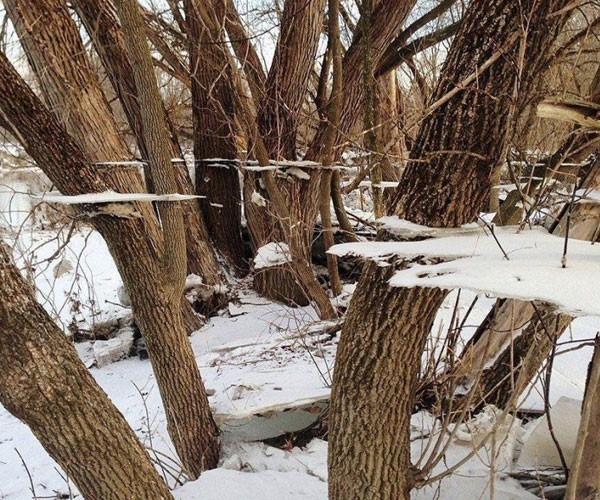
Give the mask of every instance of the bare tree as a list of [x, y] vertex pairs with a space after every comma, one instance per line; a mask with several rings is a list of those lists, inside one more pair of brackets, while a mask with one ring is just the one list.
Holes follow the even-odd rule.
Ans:
[[238, 273], [245, 269], [241, 231], [241, 189], [234, 114], [234, 93], [229, 53], [225, 45], [224, 18], [216, 15], [224, 9], [214, 9], [211, 5], [192, 0], [185, 0], [185, 6], [192, 85], [192, 110], [194, 122], [194, 152], [197, 193], [207, 197], [201, 203], [215, 247], [224, 254]]
[[120, 412], [116, 409], [85, 367], [67, 338], [35, 299], [34, 292], [13, 264], [4, 244], [0, 243], [0, 287], [3, 297], [0, 303], [0, 402], [15, 416], [27, 424], [43, 446], [65, 471], [86, 498], [95, 499], [155, 498], [160, 499], [172, 498], [167, 486], [159, 476], [142, 446]]
[[[487, 200], [492, 169], [503, 156], [507, 134], [519, 97], [528, 95], [535, 75], [539, 75], [546, 55], [565, 21], [565, 14], [548, 16], [566, 5], [565, 1], [519, 2], [482, 0], [470, 4], [446, 61], [429, 111], [424, 118], [406, 171], [397, 190], [392, 209], [395, 215], [419, 224], [442, 227], [457, 226], [474, 220]], [[387, 282], [395, 266], [380, 267], [372, 263], [365, 266], [344, 325], [338, 351], [331, 403], [329, 454], [330, 499], [377, 497], [383, 499], [409, 498], [409, 491], [420, 476], [410, 463], [409, 427], [415, 385], [426, 340], [438, 309], [447, 293], [440, 290], [390, 288]], [[526, 25], [527, 37], [521, 37]]]
[[[97, 0], [76, 0], [73, 5], [94, 45], [127, 118], [128, 123], [136, 139], [139, 150], [143, 160], [149, 159], [143, 132], [140, 109], [137, 97], [138, 92], [133, 77], [132, 69], [127, 56], [126, 47], [112, 0], [101, 1]], [[184, 211], [187, 244], [188, 272], [201, 276], [206, 285], [222, 284], [223, 279], [208, 238], [208, 231], [197, 200], [191, 200], [182, 203]], [[186, 167], [180, 162], [176, 162], [175, 173], [179, 192], [183, 194], [193, 194], [194, 189]], [[171, 133], [172, 157], [180, 159], [182, 154], [177, 138]], [[150, 169], [146, 168], [146, 183], [152, 192], [153, 181]], [[42, 68], [52, 68], [46, 59]], [[42, 26], [47, 26], [46, 21]]]
[[[166, 300], [163, 292], [164, 268], [161, 248], [156, 243], [152, 229], [147, 223], [154, 215], [141, 205], [125, 204], [125, 217], [108, 214], [91, 217], [93, 224], [104, 237], [124, 280], [128, 284], [135, 314], [147, 343], [169, 422], [173, 440], [188, 472], [192, 476], [214, 463], [218, 454], [219, 441], [195, 360], [182, 324], [179, 303], [174, 304], [171, 296]], [[0, 108], [14, 135], [61, 192], [68, 195], [131, 188], [129, 184], [119, 184], [115, 178], [103, 178], [74, 141], [56, 122], [53, 116], [43, 105], [3, 55], [0, 59]], [[145, 218], [127, 217], [127, 213], [133, 214], [140, 213], [148, 214]], [[81, 216], [96, 212], [95, 207], [87, 207]], [[132, 259], [132, 248], [137, 252]], [[187, 450], [188, 442], [193, 449]]]

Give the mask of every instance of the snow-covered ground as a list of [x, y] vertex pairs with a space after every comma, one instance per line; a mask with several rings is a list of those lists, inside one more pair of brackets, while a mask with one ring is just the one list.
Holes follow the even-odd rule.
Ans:
[[[198, 480], [181, 486], [165, 472], [178, 500], [327, 499], [327, 443], [315, 438], [305, 447], [285, 451], [251, 439], [271, 437], [309, 424], [327, 405], [338, 336], [321, 333], [327, 325], [320, 323], [311, 307], [293, 309], [270, 302], [253, 293], [245, 281], [234, 290], [236, 299], [190, 338], [217, 421], [225, 433], [221, 468], [204, 473]], [[17, 261], [37, 283], [41, 302], [66, 331], [92, 330], [98, 325], [131, 313], [119, 300], [120, 278], [99, 234], [89, 231], [75, 231], [67, 242], [68, 226], [57, 235], [56, 231], [22, 231], [17, 244], [10, 234], [5, 239], [12, 244]], [[490, 409], [469, 426], [463, 426], [452, 435], [444, 459], [435, 466], [433, 476], [471, 455], [454, 473], [414, 493], [415, 500], [470, 498], [522, 499], [535, 498], [505, 473], [513, 469], [513, 461], [527, 431], [520, 421], [508, 417], [501, 422], [501, 430], [475, 454], [474, 445], [483, 440], [499, 417]], [[149, 361], [131, 357], [98, 367], [93, 364], [103, 341], [77, 343], [78, 352], [97, 380], [144, 443], [153, 449], [150, 454], [166, 462], [165, 470], [176, 468], [176, 457], [166, 431], [165, 418]], [[56, 498], [76, 491], [26, 427], [0, 407], [0, 499], [21, 500], [33, 498], [30, 481], [37, 497]], [[577, 319], [562, 341], [559, 351], [569, 351], [556, 357], [550, 399], [554, 404], [562, 395], [581, 400], [591, 347], [572, 350], [571, 340], [592, 339], [600, 328], [600, 318], [584, 317]], [[428, 414], [416, 414], [413, 419], [413, 458], [416, 462], [423, 453], [427, 456], [427, 442], [437, 437], [435, 424]], [[479, 301], [468, 322], [474, 329], [494, 301], [485, 297]], [[440, 313], [434, 333], [449, 322], [456, 296], [452, 294]], [[544, 402], [536, 386], [525, 399], [524, 407], [540, 409]], [[465, 314], [474, 294], [462, 292], [461, 313]], [[171, 462], [156, 452], [172, 457]]]

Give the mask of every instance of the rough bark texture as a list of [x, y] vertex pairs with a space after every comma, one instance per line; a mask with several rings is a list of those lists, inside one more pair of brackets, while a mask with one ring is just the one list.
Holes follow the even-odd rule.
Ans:
[[[336, 147], [344, 141], [361, 116], [361, 109], [365, 95], [365, 90], [362, 84], [363, 76], [364, 42], [364, 20], [361, 19], [355, 31], [352, 43], [344, 55], [342, 92], [344, 98], [341, 111], [340, 127], [335, 143]], [[415, 4], [415, 0], [383, 0], [374, 7], [370, 25], [370, 44], [373, 56], [372, 67], [377, 68], [382, 56], [387, 48], [397, 35]], [[320, 157], [326, 125], [320, 127], [309, 148], [306, 155], [307, 159], [315, 159]]]
[[[258, 121], [259, 131], [264, 140], [270, 159], [296, 160], [296, 140], [299, 114], [306, 95], [309, 79], [313, 68], [324, 15], [325, 0], [286, 0], [279, 38], [263, 96], [258, 103]], [[286, 179], [278, 179], [278, 185], [283, 194], [290, 213], [290, 231], [288, 245], [299, 249], [299, 256], [310, 263], [310, 250], [314, 225], [319, 209], [320, 172], [315, 169], [305, 169], [310, 179], [300, 179], [293, 175]], [[272, 241], [284, 241], [280, 226], [270, 203], [261, 208], [250, 201], [253, 191], [262, 192], [258, 176], [247, 172], [244, 188], [246, 213], [253, 246], [255, 250]], [[292, 304], [308, 305], [308, 297], [292, 272], [283, 265], [264, 269], [255, 276], [254, 287], [263, 295]]]
[[[165, 408], [169, 433], [184, 467], [192, 478], [196, 478], [204, 470], [216, 467], [219, 459], [220, 443], [219, 431], [212, 417], [208, 399], [192, 349], [187, 339], [179, 306], [179, 302], [185, 282], [186, 270], [185, 232], [181, 204], [171, 202], [158, 202], [158, 207], [163, 230], [164, 249], [160, 264], [160, 274], [154, 278], [161, 281], [160, 295], [150, 294], [146, 298], [139, 294], [132, 298], [133, 307], [142, 312], [138, 316], [141, 330], [146, 333], [145, 339]], [[157, 194], [168, 194], [177, 189], [170, 152], [169, 131], [155, 75], [150, 52], [145, 35], [145, 28], [137, 0], [117, 0], [118, 10], [137, 87], [143, 130]], [[172, 376], [173, 370], [178, 374], [177, 378]]]
[[[197, 193], [206, 196], [200, 203], [208, 225], [211, 238], [218, 250], [226, 257], [235, 273], [240, 273], [247, 267], [244, 260], [241, 230], [241, 186], [237, 160], [238, 156], [234, 123], [234, 101], [230, 63], [224, 40], [223, 18], [219, 18], [211, 6], [196, 0], [185, 0], [188, 41], [190, 60], [192, 91], [192, 109], [194, 125], [194, 151]], [[233, 160], [224, 161], [214, 159]]]
[[[395, 196], [394, 214], [420, 224], [432, 226], [457, 226], [474, 220], [485, 203], [489, 192], [489, 176], [503, 149], [512, 108], [509, 98], [513, 94], [518, 76], [516, 61], [519, 48], [509, 41], [516, 37], [524, 11], [529, 22], [519, 90], [526, 93], [531, 80], [539, 73], [541, 60], [560, 30], [564, 19], [559, 16], [547, 19], [547, 15], [566, 4], [566, 0], [525, 1], [517, 4], [509, 0], [484, 0], [470, 4], [442, 71], [434, 100], [438, 100], [477, 70], [477, 83], [456, 91], [423, 120], [408, 166]], [[330, 417], [329, 490], [331, 500], [352, 498], [407, 499], [414, 479], [411, 469], [408, 428], [413, 407], [412, 392], [419, 372], [424, 343], [445, 293], [434, 289], [392, 289], [386, 283], [390, 270], [369, 264], [359, 282], [341, 336], [334, 376]], [[478, 71], [501, 48], [504, 56], [492, 60], [485, 71]]]
[[[201, 415], [207, 411], [195, 391], [195, 379], [184, 376], [190, 365], [189, 361], [176, 357], [188, 353], [189, 345], [176, 322], [171, 329], [166, 321], [171, 321], [171, 317], [157, 318], [162, 311], [160, 283], [162, 250], [148, 235], [148, 228], [144, 218], [122, 218], [109, 215], [94, 216], [92, 222], [105, 239], [123, 279], [130, 291], [134, 313], [138, 318], [143, 337], [163, 338], [166, 346], [159, 349], [153, 361], [159, 386], [176, 391], [170, 398], [164, 398], [165, 407], [180, 398], [187, 398], [186, 411], [182, 417], [194, 409]], [[119, 190], [120, 185], [110, 179], [101, 179], [97, 170], [90, 164], [80, 148], [22, 80], [4, 55], [0, 55], [0, 108], [11, 129], [29, 154], [62, 193], [68, 195], [102, 192], [108, 189]], [[209, 416], [204, 419], [193, 420], [190, 424], [200, 428], [196, 434], [202, 435]], [[83, 214], [99, 207], [81, 206]], [[131, 259], [131, 248], [138, 250], [137, 258]], [[141, 204], [131, 204], [132, 209], [143, 211]], [[157, 369], [156, 363], [166, 362], [167, 366]], [[154, 320], [144, 322], [144, 313]], [[177, 413], [167, 409], [167, 415]]]
[[[339, 125], [340, 113], [342, 98], [342, 58], [339, 23], [339, 0], [328, 0], [328, 49], [327, 53], [332, 62], [333, 72], [331, 93], [328, 104], [326, 118], [329, 124], [325, 139], [324, 155], [322, 161], [323, 167], [329, 167], [333, 165], [335, 154], [333, 148], [336, 131]], [[320, 212], [324, 243], [326, 252], [335, 244], [331, 216], [331, 186], [333, 179], [333, 169], [322, 171], [320, 189]], [[331, 291], [335, 297], [342, 292], [342, 284], [340, 279], [336, 255], [326, 254]]]
[[243, 25], [238, 12], [232, 0], [225, 0], [216, 2], [217, 13], [219, 17], [225, 17], [225, 26], [231, 43], [241, 68], [246, 77], [251, 94], [255, 102], [259, 102], [263, 95], [267, 77], [258, 54], [249, 37]]
[[582, 412], [575, 453], [571, 467], [565, 500], [583, 500], [597, 498], [600, 491], [600, 461], [598, 455], [600, 448], [600, 435], [597, 431], [600, 425], [600, 346], [597, 339], [588, 378]]
[[[120, 135], [109, 105], [99, 86], [98, 79], [93, 73], [78, 31], [63, 2], [59, 0], [40, 1], [8, 0], [4, 4], [25, 50], [28, 60], [36, 75], [47, 103], [68, 131], [84, 151], [89, 160], [97, 162], [129, 161], [132, 157]], [[98, 166], [95, 174], [117, 192], [145, 192], [144, 181], [136, 169]], [[139, 204], [139, 210], [143, 220], [138, 221], [150, 242], [151, 253], [147, 254], [150, 259], [155, 252], [154, 247], [161, 245], [160, 227], [150, 204]], [[189, 333], [197, 330], [201, 324], [194, 315], [189, 303], [184, 299], [181, 303]], [[103, 234], [109, 245], [121, 245], [123, 235], [119, 231]], [[143, 245], [132, 245], [130, 251], [137, 250], [144, 256]], [[210, 262], [210, 250], [202, 254], [203, 262]], [[127, 289], [134, 290], [124, 278]], [[211, 278], [205, 273], [205, 279]]]
[[296, 156], [296, 141], [299, 113], [306, 96], [307, 85], [314, 66], [318, 42], [322, 29], [325, 6], [325, 0], [286, 0], [281, 22], [281, 29], [273, 60], [266, 84], [265, 95], [257, 105], [259, 110], [258, 117], [259, 129], [263, 135], [267, 149], [273, 159], [287, 159], [294, 160]]
[[[142, 159], [147, 160], [148, 155], [142, 128], [140, 109], [137, 97], [138, 92], [132, 74], [132, 69], [127, 56], [126, 47], [112, 1], [88, 0], [75, 0], [73, 4], [91, 39], [126, 115], [130, 127], [136, 139]], [[188, 262], [188, 272], [200, 275], [208, 286], [221, 283], [223, 278], [220, 274], [220, 269], [211, 246], [208, 242], [208, 232], [200, 210], [199, 201], [192, 200], [182, 203], [186, 225], [186, 247]], [[194, 190], [187, 169], [178, 163], [175, 172], [177, 178], [178, 192], [185, 194], [193, 194]], [[179, 159], [182, 155], [177, 139], [172, 137], [172, 156]], [[147, 178], [148, 184], [152, 185], [151, 179]]]
[[87, 500], [144, 498], [168, 499], [172, 498], [167, 486], [159, 476], [146, 453], [122, 415], [114, 406], [81, 362], [75, 350], [65, 336], [35, 299], [33, 291], [13, 264], [4, 246], [0, 243], [0, 287], [4, 298], [0, 302], [0, 402], [16, 417], [29, 426], [42, 445], [64, 470]]

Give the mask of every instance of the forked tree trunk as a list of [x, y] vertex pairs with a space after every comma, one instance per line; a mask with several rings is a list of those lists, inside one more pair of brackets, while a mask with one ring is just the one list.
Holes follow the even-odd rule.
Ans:
[[185, 5], [192, 85], [192, 109], [194, 125], [194, 152], [197, 194], [207, 196], [200, 203], [207, 222], [211, 238], [217, 249], [225, 256], [235, 274], [241, 274], [247, 266], [244, 259], [241, 231], [241, 187], [234, 121], [234, 101], [231, 68], [224, 37], [223, 18], [219, 18], [211, 5], [195, 0], [185, 0]]
[[[270, 158], [278, 160], [296, 160], [296, 143], [299, 117], [302, 105], [306, 98], [309, 79], [313, 68], [324, 15], [325, 0], [287, 0], [284, 5], [280, 34], [266, 84], [265, 95], [256, 103], [258, 110], [258, 126], [265, 143]], [[286, 180], [276, 180], [290, 212], [291, 221], [288, 245], [299, 250], [298, 257], [310, 262], [310, 251], [315, 220], [319, 210], [320, 171], [314, 169], [305, 169], [310, 179], [304, 180], [292, 175]], [[252, 202], [253, 191], [266, 193], [260, 188], [259, 176], [247, 171], [244, 188], [246, 213], [253, 246], [255, 250], [270, 242], [281, 242], [285, 239], [270, 202], [263, 208]], [[307, 305], [309, 300], [296, 274], [288, 265], [264, 268], [255, 275], [254, 285], [259, 293], [274, 299], [297, 305]], [[313, 276], [314, 285], [319, 285]]]
[[[353, 37], [352, 43], [344, 55], [343, 64], [343, 79], [342, 86], [343, 102], [341, 110], [340, 126], [334, 146], [339, 146], [346, 138], [362, 115], [362, 107], [365, 96], [365, 88], [362, 83], [363, 74], [364, 45], [363, 40], [364, 20], [360, 19]], [[370, 45], [373, 56], [372, 67], [377, 68], [385, 51], [401, 29], [415, 4], [415, 0], [382, 0], [374, 6], [370, 27]], [[320, 153], [323, 147], [323, 138], [326, 128], [326, 124], [322, 124], [316, 134], [307, 152], [306, 157], [311, 160], [320, 158]]]
[[[298, 1], [285, 2], [289, 8], [283, 19], [282, 34], [267, 83], [267, 94], [260, 109], [259, 124], [273, 158], [295, 159], [297, 118], [313, 64], [316, 46], [312, 42], [320, 32], [318, 17], [322, 15], [324, 2], [313, 0], [307, 5]], [[305, 181], [292, 178], [292, 182], [281, 182], [280, 187], [284, 191], [292, 216], [293, 238], [307, 260], [310, 260], [310, 245], [319, 208], [320, 172], [306, 169], [311, 179]], [[340, 132], [336, 134], [333, 144], [335, 149], [360, 115], [360, 104], [364, 96], [362, 82], [363, 55], [362, 34], [358, 28], [351, 46], [344, 57], [342, 88], [343, 101], [340, 111]], [[258, 292], [272, 298], [304, 306], [309, 302], [292, 271], [286, 266], [276, 266], [257, 273], [254, 283]], [[390, 0], [382, 2], [375, 10], [373, 17], [372, 40], [373, 54], [380, 54], [393, 38], [414, 4], [414, 0]], [[259, 207], [247, 201], [245, 206], [253, 243], [255, 249], [270, 241], [282, 241], [280, 233], [268, 207]], [[320, 161], [323, 157], [327, 123], [324, 121], [305, 156], [306, 160]], [[253, 191], [260, 191], [256, 177], [249, 175], [245, 183], [244, 191], [246, 200], [250, 200]], [[306, 36], [306, 29], [310, 27], [311, 37]], [[299, 14], [291, 20], [290, 15], [295, 12]], [[289, 31], [283, 30], [287, 23]], [[313, 15], [307, 18], [310, 9]], [[303, 49], [298, 53], [301, 44]]]
[[[152, 360], [168, 418], [182, 418], [171, 426], [173, 441], [193, 442], [200, 448], [199, 441], [213, 425], [207, 403], [202, 397], [203, 388], [198, 386], [199, 375], [186, 337], [180, 326], [170, 315], [179, 318], [179, 314], [168, 309], [176, 306], [164, 301], [160, 278], [164, 270], [161, 264], [162, 251], [148, 235], [148, 225], [143, 218], [122, 218], [111, 214], [92, 217], [92, 222], [105, 239], [124, 281], [130, 288], [135, 313], [140, 320], [140, 326], [149, 348], [157, 352]], [[2, 53], [0, 57], [0, 111], [27, 152], [61, 192], [67, 195], [102, 192], [108, 189], [118, 190], [121, 186], [110, 179], [101, 179], [97, 171], [88, 161], [79, 147], [33, 93]], [[213, 438], [211, 444], [200, 450], [192, 463], [184, 464], [190, 475], [196, 475], [200, 469], [216, 461], [214, 449], [218, 447], [218, 439]], [[132, 210], [143, 210], [142, 204], [128, 204]], [[82, 207], [83, 215], [98, 207]], [[137, 249], [136, 258], [132, 258], [132, 248]], [[163, 390], [172, 392], [167, 399]], [[189, 418], [191, 411], [196, 417]], [[179, 415], [180, 408], [186, 410]], [[175, 321], [172, 326], [167, 321]]]
[[[441, 78], [434, 95], [434, 101], [442, 100], [435, 110], [424, 119], [393, 205], [394, 214], [419, 224], [442, 227], [459, 225], [473, 221], [487, 201], [490, 173], [503, 153], [507, 127], [511, 124], [515, 84], [519, 77], [516, 62], [519, 51], [518, 35], [523, 14], [528, 20], [528, 32], [522, 48], [520, 92], [527, 95], [532, 79], [542, 71], [540, 64], [566, 19], [562, 16], [547, 16], [567, 4], [566, 0], [525, 1], [517, 4], [509, 0], [483, 0], [471, 3], [442, 70]], [[370, 264], [365, 267], [343, 328], [336, 362], [331, 404], [329, 454], [329, 490], [331, 500], [352, 498], [407, 499], [418, 474], [411, 472], [409, 428], [413, 404], [413, 393], [427, 336], [446, 293], [436, 289], [393, 289], [387, 283], [394, 266], [383, 268]]]
[[[108, 0], [75, 0], [73, 4], [89, 35], [99, 56], [126, 115], [130, 127], [137, 141], [142, 159], [147, 160], [148, 155], [142, 128], [140, 110], [137, 96], [138, 92], [132, 74], [132, 69], [127, 56], [126, 47], [112, 1]], [[208, 238], [208, 232], [197, 200], [182, 202], [184, 213], [186, 232], [186, 247], [188, 263], [188, 272], [196, 274], [203, 278], [204, 283], [209, 286], [222, 283], [223, 277]], [[185, 194], [194, 194], [194, 189], [185, 165], [177, 162], [175, 172], [177, 178], [178, 192]], [[172, 136], [172, 158], [180, 158], [182, 154], [176, 138]]]
[[0, 287], [3, 298], [0, 302], [0, 402], [12, 414], [28, 425], [47, 452], [63, 469], [85, 498], [91, 500], [143, 498], [172, 499], [167, 486], [159, 476], [142, 446], [123, 417], [92, 377], [65, 336], [35, 299], [34, 292], [13, 264], [4, 246], [0, 242]]
[[[132, 157], [120, 134], [108, 103], [86, 57], [86, 52], [77, 29], [66, 8], [66, 4], [60, 0], [39, 1], [7, 0], [4, 4], [39, 82], [46, 102], [92, 162], [107, 162], [130, 161]], [[120, 192], [145, 192], [144, 182], [135, 168], [103, 167], [99, 165], [96, 169], [97, 176], [108, 183], [111, 189]], [[139, 207], [144, 221], [139, 221], [150, 240], [151, 256], [155, 252], [154, 247], [159, 246], [161, 238], [159, 225], [151, 206], [145, 204]], [[182, 296], [181, 305], [189, 333], [198, 330], [200, 323], [188, 301]], [[210, 248], [206, 246], [199, 264], [206, 264], [205, 269], [213, 269], [218, 278], [219, 270]], [[103, 235], [109, 244], [120, 245], [123, 236], [118, 232]], [[129, 251], [143, 253], [142, 245], [133, 245]], [[203, 272], [203, 277], [210, 283], [212, 272]], [[127, 289], [132, 293], [131, 285], [123, 278]], [[217, 268], [210, 267], [212, 261]], [[124, 269], [119, 269], [122, 276]]]

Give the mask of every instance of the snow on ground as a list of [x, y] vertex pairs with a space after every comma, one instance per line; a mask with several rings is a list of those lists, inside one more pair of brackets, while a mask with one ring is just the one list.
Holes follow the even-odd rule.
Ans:
[[[323, 327], [332, 325], [319, 323], [312, 308], [289, 308], [258, 297], [243, 281], [235, 291], [237, 298], [190, 338], [217, 421], [225, 433], [221, 468], [206, 473], [197, 481], [173, 490], [177, 500], [278, 499], [326, 500], [327, 496], [327, 442], [315, 439], [304, 448], [286, 451], [249, 440], [252, 436], [274, 435], [303, 425], [326, 407], [338, 337], [322, 333]], [[74, 322], [83, 329], [130, 313], [129, 309], [119, 304], [118, 292], [121, 282], [106, 247], [98, 234], [87, 230], [75, 231], [67, 244], [68, 227], [57, 236], [57, 231], [23, 231], [13, 250], [20, 265], [31, 264], [30, 272], [40, 290], [40, 298], [49, 312], [58, 319], [65, 330]], [[175, 454], [167, 434], [164, 415], [149, 361], [130, 358], [100, 368], [92, 367], [91, 372], [145, 444], [173, 458]], [[46, 497], [73, 490], [27, 427], [0, 407], [0, 500], [23, 500], [33, 498], [29, 481], [30, 474], [37, 497]], [[515, 420], [494, 450], [488, 446], [468, 459], [453, 475], [415, 492], [413, 497], [418, 500], [490, 497], [492, 484], [495, 499], [524, 499], [533, 497], [505, 474], [510, 468], [516, 444], [522, 435], [522, 426]], [[571, 350], [573, 340], [593, 338], [600, 325], [600, 318], [584, 317], [573, 322], [572, 331], [564, 336], [555, 365], [551, 393], [552, 403], [563, 395], [581, 400], [590, 349]], [[458, 431], [447, 449], [446, 456], [433, 470], [434, 476], [472, 453], [474, 438], [470, 427]], [[427, 442], [432, 418], [425, 416], [422, 420], [414, 419], [413, 459], [417, 459]], [[441, 309], [429, 349], [436, 351], [435, 336], [443, 338], [457, 297], [453, 292]], [[467, 321], [471, 332], [491, 307], [493, 300], [481, 296]], [[81, 358], [89, 362], [95, 348], [91, 341], [76, 345]], [[524, 406], [540, 408], [543, 401], [536, 390], [531, 390]], [[464, 316], [475, 294], [462, 291], [459, 313]], [[495, 481], [490, 481], [490, 463], [496, 463]], [[353, 291], [353, 285], [346, 285], [346, 292]], [[56, 257], [46, 261], [64, 246]]]

